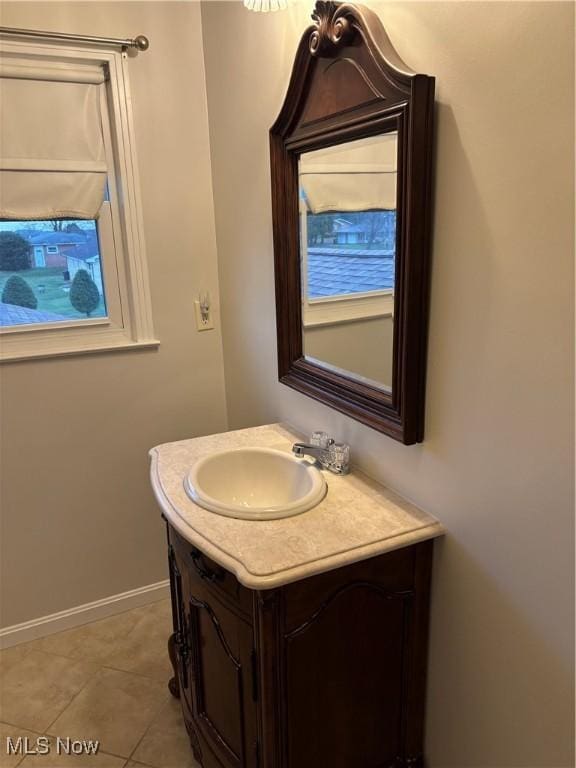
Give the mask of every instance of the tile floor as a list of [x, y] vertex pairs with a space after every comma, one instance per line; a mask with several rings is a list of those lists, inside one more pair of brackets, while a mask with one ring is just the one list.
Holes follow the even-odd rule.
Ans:
[[[153, 604], [22, 645], [0, 651], [0, 768], [145, 768], [200, 768], [193, 758], [181, 716], [179, 703], [170, 696], [166, 684], [172, 673], [165, 644], [171, 630], [170, 600], [163, 600]], [[100, 741], [99, 749], [96, 755], [58, 755], [53, 747], [48, 755], [8, 755], [7, 738], [27, 737], [32, 747], [39, 735]]]

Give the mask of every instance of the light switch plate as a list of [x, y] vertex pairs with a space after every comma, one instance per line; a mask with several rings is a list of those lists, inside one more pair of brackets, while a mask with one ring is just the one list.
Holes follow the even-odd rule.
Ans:
[[196, 326], [198, 331], [203, 331], [207, 330], [214, 329], [214, 325], [212, 307], [209, 307], [206, 320], [203, 319], [199, 300], [194, 300], [194, 307]]

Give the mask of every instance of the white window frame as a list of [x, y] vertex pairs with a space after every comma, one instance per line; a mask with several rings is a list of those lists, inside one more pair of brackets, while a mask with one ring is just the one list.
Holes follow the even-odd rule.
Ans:
[[78, 354], [157, 347], [160, 343], [154, 334], [136, 156], [134, 131], [128, 75], [128, 58], [126, 53], [95, 47], [78, 47], [49, 42], [37, 43], [14, 41], [1, 41], [0, 56], [4, 53], [74, 65], [88, 63], [101, 65], [107, 74], [102, 103], [103, 132], [108, 170], [108, 198], [103, 203], [98, 216], [98, 231], [102, 277], [108, 316], [50, 323], [12, 326], [0, 329], [0, 362]]
[[383, 317], [393, 317], [394, 311], [394, 293], [393, 289], [360, 293], [353, 293], [308, 299], [308, 266], [307, 209], [305, 201], [300, 199], [300, 240], [302, 295], [302, 320], [304, 328], [333, 325]]

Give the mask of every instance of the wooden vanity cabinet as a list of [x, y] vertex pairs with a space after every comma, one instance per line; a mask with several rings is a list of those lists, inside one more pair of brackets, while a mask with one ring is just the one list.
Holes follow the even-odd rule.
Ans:
[[205, 768], [417, 768], [423, 767], [423, 725], [428, 615], [432, 541], [426, 541], [269, 590], [248, 590], [229, 572], [212, 562], [168, 525], [169, 552], [174, 631], [168, 646], [176, 673], [170, 690], [181, 699], [183, 714], [196, 760]]

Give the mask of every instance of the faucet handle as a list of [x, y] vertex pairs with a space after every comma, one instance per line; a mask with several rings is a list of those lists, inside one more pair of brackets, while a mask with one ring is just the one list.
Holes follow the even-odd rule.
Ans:
[[335, 443], [333, 440], [328, 449], [329, 451], [329, 459], [332, 466], [338, 473], [345, 474], [349, 471], [350, 457], [350, 445], [343, 443]]
[[319, 447], [323, 449], [327, 449], [335, 442], [326, 432], [322, 431], [314, 431], [311, 436], [310, 440], [310, 444]]

